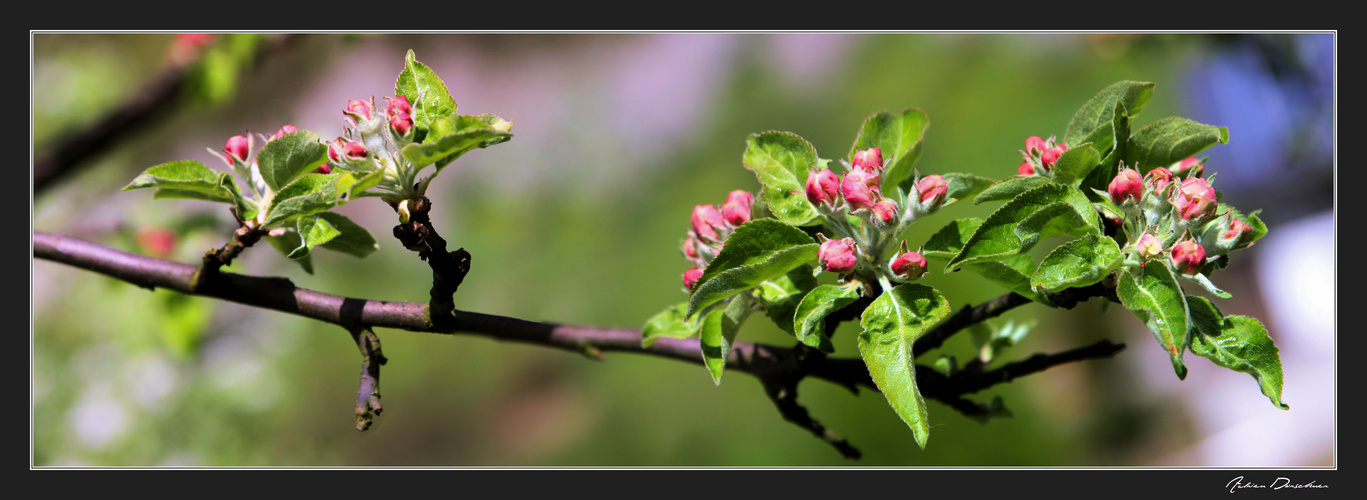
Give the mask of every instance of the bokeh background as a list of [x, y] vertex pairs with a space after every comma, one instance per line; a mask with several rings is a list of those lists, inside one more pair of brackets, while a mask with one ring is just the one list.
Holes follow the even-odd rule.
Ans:
[[[827, 159], [844, 156], [864, 118], [877, 111], [919, 107], [931, 118], [919, 167], [921, 173], [970, 172], [998, 179], [1014, 174], [1025, 136], [1062, 134], [1073, 111], [1110, 82], [1127, 79], [1157, 82], [1153, 100], [1136, 125], [1175, 115], [1229, 128], [1231, 142], [1203, 153], [1226, 201], [1246, 211], [1261, 208], [1271, 235], [1236, 258], [1214, 281], [1236, 297], [1215, 302], [1226, 313], [1259, 317], [1280, 347], [1289, 412], [1275, 409], [1250, 378], [1189, 354], [1189, 377], [1180, 382], [1143, 324], [1122, 308], [1091, 301], [1070, 312], [1023, 306], [998, 319], [1039, 324], [1007, 360], [1113, 339], [1130, 346], [1114, 358], [1065, 365], [973, 396], [981, 402], [1000, 395], [1014, 416], [981, 424], [931, 401], [932, 436], [924, 452], [880, 394], [806, 380], [798, 398], [814, 416], [864, 451], [864, 459], [852, 462], [780, 417], [753, 377], [731, 373], [716, 387], [702, 366], [630, 354], [611, 354], [602, 363], [557, 350], [480, 338], [379, 330], [387, 357], [381, 387], [385, 412], [368, 432], [353, 429], [359, 354], [342, 329], [276, 312], [142, 288], [43, 260], [32, 264], [32, 465], [219, 466], [1330, 466], [1336, 464], [1334, 160], [1335, 34], [925, 34], [779, 33], [365, 34], [300, 34], [204, 95], [181, 97], [171, 111], [33, 195], [33, 227], [150, 255], [163, 250], [138, 235], [164, 228], [178, 233], [168, 257], [190, 263], [231, 231], [225, 206], [118, 190], [146, 167], [183, 158], [221, 168], [213, 154], [231, 134], [273, 132], [286, 123], [335, 138], [347, 99], [389, 96], [408, 49], [443, 78], [464, 114], [495, 113], [513, 122], [513, 141], [461, 157], [432, 184], [433, 220], [450, 242], [473, 253], [473, 268], [455, 299], [458, 309], [571, 324], [634, 327], [684, 297], [679, 276], [688, 266], [679, 251], [694, 204], [722, 202], [730, 189], [758, 190], [758, 182], [740, 163], [747, 134], [778, 128], [802, 135]], [[172, 33], [39, 33], [32, 35], [32, 144], [36, 155], [139, 91], [152, 76], [183, 59]], [[426, 301], [429, 268], [388, 236], [395, 215], [377, 199], [363, 199], [339, 209], [375, 234], [382, 248], [366, 260], [317, 251], [313, 276], [263, 244], [231, 267], [237, 272], [288, 277], [300, 286], [348, 296], [397, 301]], [[1004, 291], [968, 273], [926, 277], [957, 306], [991, 299]], [[962, 203], [926, 220], [907, 234], [913, 247], [953, 218], [985, 216], [994, 206]], [[791, 339], [758, 316], [741, 330], [739, 339], [789, 345]], [[837, 356], [857, 356], [855, 325], [845, 324], [834, 337]], [[965, 335], [941, 349], [964, 360], [973, 355]]]

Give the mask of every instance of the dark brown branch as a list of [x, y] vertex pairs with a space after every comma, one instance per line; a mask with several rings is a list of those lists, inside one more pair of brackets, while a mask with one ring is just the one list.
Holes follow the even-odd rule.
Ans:
[[946, 319], [917, 340], [913, 347], [913, 357], [918, 357], [941, 346], [943, 342], [956, 333], [972, 325], [997, 316], [1011, 309], [1031, 302], [1031, 300], [1016, 293], [1011, 292], [973, 307], [965, 306]]
[[[433, 272], [433, 284], [429, 293], [433, 323], [442, 326], [454, 317], [454, 294], [470, 270], [471, 255], [462, 248], [452, 252], [446, 252], [447, 244], [432, 225], [429, 216], [431, 205], [429, 198], [421, 197], [408, 208], [410, 215], [409, 222], [395, 226], [393, 230], [395, 236], [407, 248], [418, 253], [420, 258], [428, 263]], [[398, 211], [397, 204], [390, 204]]]
[[[99, 154], [125, 137], [161, 117], [174, 108], [192, 70], [192, 66], [176, 66], [167, 69], [155, 76], [133, 97], [95, 120], [83, 129], [64, 135], [62, 140], [48, 148], [48, 152], [36, 156], [33, 167], [33, 189], [35, 194], [41, 193], [57, 179], [69, 173], [89, 158]], [[264, 55], [280, 50], [291, 39], [291, 35], [277, 35], [265, 41], [257, 53], [256, 62], [260, 63]]]
[[371, 426], [375, 417], [382, 413], [383, 409], [380, 403], [379, 384], [380, 366], [388, 362], [382, 352], [378, 338], [370, 328], [361, 327], [349, 330], [362, 355], [362, 364], [356, 409], [357, 423], [357, 430], [364, 431]]
[[253, 245], [270, 231], [262, 229], [249, 227], [244, 225], [235, 230], [229, 242], [220, 248], [208, 250], [202, 257], [202, 265], [206, 276], [216, 273], [221, 267], [228, 266], [246, 248]]

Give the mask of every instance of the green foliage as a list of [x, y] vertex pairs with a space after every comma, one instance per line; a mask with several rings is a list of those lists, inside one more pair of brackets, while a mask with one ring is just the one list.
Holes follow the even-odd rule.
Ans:
[[946, 271], [951, 271], [965, 264], [990, 260], [998, 260], [1030, 250], [1040, 239], [1054, 235], [1080, 236], [1100, 231], [1097, 217], [1085, 195], [1076, 189], [1059, 184], [1049, 183], [1030, 190], [1014, 198], [985, 219], [963, 245], [962, 250], [952, 258], [946, 267]]
[[736, 229], [717, 256], [709, 264], [695, 285], [689, 301], [688, 316], [692, 317], [705, 307], [733, 294], [756, 286], [768, 280], [783, 276], [793, 269], [816, 258], [819, 245], [801, 230], [774, 219], [758, 219], [747, 222]]
[[826, 316], [845, 307], [859, 298], [858, 286], [841, 286], [824, 284], [818, 286], [802, 297], [794, 312], [792, 320], [794, 334], [799, 341], [806, 345], [817, 348], [825, 352], [833, 352], [833, 347], [824, 330]]
[[261, 149], [256, 158], [262, 178], [272, 190], [278, 191], [301, 176], [313, 170], [325, 161], [327, 148], [313, 132], [302, 130], [287, 134], [269, 142]]
[[[865, 120], [847, 156], [852, 159], [856, 152], [874, 147], [880, 148], [885, 166], [881, 185], [884, 193], [894, 193], [899, 189], [903, 192], [912, 192], [914, 184], [914, 166], [920, 155], [923, 135], [929, 123], [925, 113], [918, 109], [910, 108], [898, 114], [893, 114], [887, 111], [881, 111], [872, 115]], [[904, 205], [903, 200], [898, 199], [899, 205]]]
[[1112, 127], [1118, 114], [1117, 110], [1127, 110], [1129, 116], [1138, 115], [1148, 104], [1155, 84], [1150, 82], [1120, 81], [1107, 87], [1094, 96], [1073, 115], [1064, 137], [1064, 142], [1070, 145], [1086, 143], [1092, 143], [1100, 150], [1110, 149], [1116, 135]]
[[1049, 178], [1041, 176], [1021, 176], [1017, 175], [1000, 180], [990, 185], [973, 199], [974, 205], [989, 201], [1000, 201], [1009, 200], [1027, 191], [1052, 182]]
[[1064, 244], [1056, 248], [1043, 259], [1031, 278], [1031, 287], [1051, 292], [1057, 292], [1068, 288], [1089, 286], [1101, 281], [1121, 264], [1122, 255], [1118, 246], [1114, 240], [1094, 233], [1089, 233], [1083, 237]]
[[861, 354], [875, 383], [896, 412], [913, 431], [918, 444], [923, 450], [928, 439], [929, 425], [925, 403], [916, 384], [916, 367], [913, 354], [913, 343], [951, 312], [949, 305], [937, 290], [920, 284], [902, 284], [880, 295], [863, 313], [861, 323], [863, 331], [857, 339]]
[[451, 115], [432, 124], [431, 129], [423, 143], [413, 143], [404, 147], [401, 152], [403, 157], [417, 166], [423, 166], [436, 164], [438, 172], [456, 158], [476, 148], [482, 148], [509, 140], [512, 136], [508, 131], [510, 123], [494, 115], [469, 116], [461, 115]]
[[816, 209], [807, 199], [804, 190], [808, 172], [818, 164], [816, 148], [804, 139], [790, 132], [769, 131], [750, 136], [747, 140], [747, 147], [743, 155], [743, 163], [746, 168], [754, 172], [762, 185], [761, 196], [768, 209], [780, 220], [789, 224], [800, 226], [812, 223], [818, 216]]
[[1190, 307], [1192, 326], [1191, 352], [1206, 358], [1220, 366], [1249, 374], [1257, 381], [1262, 392], [1276, 406], [1284, 410], [1289, 408], [1281, 399], [1283, 379], [1278, 350], [1263, 325], [1256, 319], [1243, 316], [1225, 316], [1207, 299], [1189, 296], [1185, 298]]
[[684, 301], [669, 307], [649, 319], [642, 329], [642, 347], [648, 347], [660, 338], [687, 338], [698, 334], [699, 325], [701, 317], [696, 317], [690, 320], [686, 317], [688, 303]]
[[1216, 144], [1227, 144], [1229, 139], [1227, 128], [1201, 124], [1194, 121], [1178, 117], [1168, 117], [1160, 120], [1142, 128], [1131, 136], [1127, 145], [1127, 164], [1135, 165], [1142, 173], [1156, 167], [1166, 167], [1202, 151]]
[[1140, 268], [1119, 273], [1119, 283], [1117, 287], [1117, 294], [1123, 304], [1148, 326], [1164, 350], [1169, 353], [1174, 369], [1180, 380], [1185, 378], [1187, 369], [1181, 360], [1189, 342], [1188, 329], [1190, 321], [1187, 301], [1171, 270], [1160, 262], [1154, 261]]
[[414, 52], [410, 49], [405, 55], [405, 65], [395, 82], [395, 95], [407, 97], [412, 105], [415, 135], [419, 141], [433, 127], [434, 123], [455, 113], [457, 109], [457, 105], [443, 81], [426, 65], [416, 60]]
[[748, 299], [744, 294], [733, 296], [725, 302], [725, 307], [714, 307], [702, 321], [699, 337], [704, 362], [716, 385], [720, 385], [724, 367], [739, 328], [751, 312]]
[[124, 191], [146, 188], [155, 188], [158, 196], [164, 198], [187, 198], [230, 203], [235, 200], [234, 189], [226, 187], [224, 183], [234, 183], [227, 172], [215, 172], [196, 160], [181, 160], [150, 167], [122, 189]]
[[810, 265], [804, 264], [795, 268], [782, 276], [765, 281], [758, 286], [756, 295], [765, 310], [766, 314], [779, 328], [788, 333], [795, 334], [795, 320], [794, 315], [800, 303], [810, 291], [817, 287], [817, 281], [813, 274], [814, 268]]
[[1053, 169], [1054, 176], [1053, 181], [1073, 187], [1077, 187], [1092, 170], [1099, 165], [1102, 159], [1100, 153], [1088, 143], [1071, 147], [1060, 156]]

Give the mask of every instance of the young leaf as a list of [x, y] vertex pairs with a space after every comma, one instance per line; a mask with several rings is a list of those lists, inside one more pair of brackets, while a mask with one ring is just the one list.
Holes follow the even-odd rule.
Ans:
[[280, 190], [268, 210], [264, 225], [269, 226], [296, 218], [326, 211], [346, 202], [342, 195], [350, 193], [350, 187], [355, 185], [355, 178], [349, 173], [334, 173], [332, 174], [306, 174]]
[[782, 276], [768, 280], [760, 284], [757, 289], [760, 302], [764, 306], [766, 314], [779, 328], [788, 333], [794, 334], [794, 312], [805, 295], [817, 286], [817, 281], [813, 274], [813, 267], [805, 264], [797, 267]]
[[719, 307], [707, 314], [702, 323], [700, 333], [700, 344], [704, 362], [716, 385], [720, 385], [725, 362], [740, 326], [751, 312], [746, 296], [732, 296], [724, 309]]
[[797, 267], [816, 258], [819, 245], [800, 229], [774, 219], [756, 219], [739, 226], [726, 241], [721, 251], [709, 264], [696, 284], [689, 301], [688, 317], [691, 317], [703, 308], [730, 295], [756, 286], [765, 281], [782, 276]]
[[317, 216], [310, 215], [298, 218], [296, 224], [298, 234], [301, 238], [301, 245], [286, 256], [292, 259], [300, 258], [310, 253], [314, 247], [327, 242], [342, 233], [327, 220]]
[[967, 173], [947, 173], [942, 175], [947, 180], [948, 190], [942, 206], [946, 206], [954, 202], [965, 199], [969, 199], [977, 196], [994, 184], [995, 180]]
[[1107, 140], [1104, 136], [1113, 134], [1108, 128], [1112, 125], [1117, 103], [1122, 104], [1131, 117], [1136, 116], [1145, 108], [1150, 99], [1155, 84], [1150, 82], [1122, 81], [1108, 86], [1093, 97], [1074, 114], [1066, 130], [1064, 142], [1071, 145], [1089, 142], [1100, 144]]
[[1035, 265], [1029, 254], [1018, 254], [999, 260], [986, 260], [965, 265], [964, 268], [969, 270], [1005, 288], [1041, 304], [1053, 306], [1052, 301], [1043, 293], [1034, 289], [1031, 285], [1030, 275], [1035, 271]]
[[[279, 236], [269, 237], [264, 238], [268, 243], [282, 254], [288, 257], [293, 251], [302, 245], [302, 240], [297, 231], [288, 231]], [[311, 254], [306, 254], [301, 257], [292, 260], [299, 264], [309, 274], [313, 274], [313, 267]]]
[[926, 242], [919, 253], [928, 258], [951, 259], [960, 252], [966, 242], [982, 223], [982, 219], [972, 218], [953, 220], [934, 234]]
[[457, 109], [457, 105], [451, 96], [449, 91], [440, 78], [426, 65], [415, 60], [414, 52], [410, 49], [405, 56], [405, 66], [397, 78], [395, 86], [395, 95], [408, 97], [413, 110], [412, 117], [418, 132], [414, 134], [419, 140], [431, 128], [433, 123], [455, 113]]
[[[190, 198], [211, 201], [233, 203], [237, 199], [232, 192], [222, 184], [226, 176], [231, 183], [231, 177], [225, 172], [217, 172], [194, 160], [182, 160], [161, 164], [147, 169], [121, 190], [126, 191], [144, 188], [157, 188], [159, 193], [153, 196], [163, 198]], [[160, 194], [164, 190], [168, 192]]]
[[996, 260], [1028, 251], [1042, 238], [1060, 234], [1078, 237], [1088, 233], [1100, 232], [1098, 217], [1084, 194], [1074, 188], [1054, 183], [1049, 183], [1023, 193], [1004, 205], [988, 217], [965, 243], [962, 250], [949, 262], [946, 271], [951, 271], [964, 264], [989, 260]]
[[920, 156], [921, 142], [925, 130], [928, 126], [928, 119], [922, 110], [909, 108], [898, 114], [883, 111], [873, 114], [865, 120], [848, 156], [851, 160], [856, 152], [873, 147], [879, 147], [885, 164], [885, 171], [882, 176], [882, 189], [889, 194], [899, 187], [905, 192], [912, 192], [914, 164]]
[[454, 115], [434, 123], [431, 130], [422, 143], [411, 143], [404, 147], [400, 154], [419, 168], [436, 163], [438, 172], [447, 164], [466, 152], [510, 139], [512, 134], [507, 131], [511, 124], [505, 121], [503, 130], [496, 129], [483, 119], [475, 116]]
[[813, 289], [803, 297], [797, 306], [792, 320], [794, 333], [798, 340], [809, 346], [817, 348], [825, 352], [833, 352], [833, 347], [824, 332], [824, 320], [829, 314], [842, 309], [859, 298], [858, 287], [823, 284]]
[[[1115, 106], [1111, 138], [1106, 141], [1112, 145], [1104, 148], [1100, 138], [1092, 145], [1105, 155], [1099, 166], [1089, 172], [1079, 187], [1086, 194], [1095, 201], [1102, 200], [1109, 200], [1107, 196], [1095, 195], [1093, 189], [1104, 192], [1111, 181], [1118, 174], [1120, 162], [1126, 158], [1127, 144], [1130, 134], [1130, 118], [1123, 102], [1117, 101]], [[1109, 147], [1110, 153], [1105, 152]]]
[[1198, 273], [1193, 275], [1183, 275], [1183, 277], [1200, 285], [1210, 293], [1221, 298], [1231, 298], [1232, 295], [1220, 289], [1213, 284], [1205, 274]]
[[315, 216], [326, 221], [340, 233], [328, 241], [321, 244], [322, 248], [360, 258], [364, 258], [378, 250], [378, 244], [372, 235], [364, 228], [345, 216], [334, 212], [323, 212]]
[[811, 144], [799, 136], [790, 132], [770, 131], [751, 135], [747, 140], [747, 147], [743, 155], [743, 166], [755, 173], [762, 186], [762, 197], [769, 208], [779, 220], [799, 226], [811, 223], [819, 214], [805, 195], [805, 183], [810, 169], [818, 163], [817, 152]]
[[989, 201], [1011, 200], [1020, 194], [1051, 182], [1049, 178], [1035, 175], [1029, 176], [1014, 176], [997, 181], [989, 186], [974, 198], [973, 203], [978, 204]]
[[700, 322], [698, 317], [691, 320], [686, 320], [687, 302], [680, 302], [662, 311], [649, 319], [642, 329], [642, 347], [648, 347], [660, 338], [687, 338], [699, 334]]
[[1206, 125], [1180, 117], [1167, 117], [1142, 128], [1128, 140], [1126, 163], [1135, 165], [1143, 173], [1155, 167], [1165, 167], [1196, 154], [1216, 144], [1228, 144], [1228, 128]]
[[1121, 264], [1122, 255], [1118, 246], [1112, 238], [1090, 233], [1083, 237], [1061, 245], [1048, 254], [1042, 261], [1031, 277], [1031, 287], [1055, 293], [1067, 288], [1087, 286], [1099, 282]]
[[1187, 371], [1182, 361], [1183, 354], [1190, 340], [1188, 333], [1189, 315], [1187, 301], [1171, 270], [1160, 261], [1152, 261], [1140, 269], [1120, 273], [1117, 294], [1123, 304], [1148, 326], [1160, 344], [1169, 354], [1178, 379], [1184, 379]]
[[1060, 156], [1054, 167], [1054, 176], [1053, 181], [1062, 184], [1077, 187], [1092, 170], [1099, 165], [1102, 159], [1100, 153], [1089, 144], [1084, 144], [1071, 147]]
[[1192, 329], [1191, 351], [1195, 354], [1207, 358], [1219, 366], [1250, 374], [1259, 385], [1262, 392], [1275, 405], [1284, 410], [1290, 408], [1281, 399], [1283, 379], [1278, 350], [1263, 325], [1256, 319], [1243, 316], [1224, 317], [1216, 307], [1204, 298], [1188, 296], [1187, 301], [1191, 309]]
[[262, 177], [270, 188], [277, 192], [301, 176], [313, 170], [325, 161], [327, 148], [312, 131], [302, 130], [287, 134], [267, 143], [257, 155], [256, 161]]
[[928, 437], [929, 427], [925, 403], [916, 385], [916, 367], [914, 362], [912, 345], [922, 335], [949, 314], [950, 307], [941, 294], [933, 288], [910, 282], [886, 291], [872, 302], [862, 315], [861, 324], [864, 330], [857, 339], [861, 354], [875, 383], [894, 409], [913, 431], [918, 445], [924, 450]]

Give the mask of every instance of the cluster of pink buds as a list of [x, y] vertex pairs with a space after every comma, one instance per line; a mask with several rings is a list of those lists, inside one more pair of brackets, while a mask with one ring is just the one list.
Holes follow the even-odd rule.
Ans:
[[[827, 214], [842, 212], [841, 208], [848, 208], [848, 213], [855, 215], [865, 215], [877, 226], [896, 225], [901, 209], [893, 199], [883, 196], [881, 190], [881, 175], [885, 167], [880, 148], [876, 147], [857, 152], [853, 157], [849, 170], [843, 177], [828, 169], [809, 171], [805, 186], [805, 193], [809, 201]], [[944, 202], [949, 185], [941, 175], [931, 175], [923, 178], [917, 183], [916, 206], [921, 212], [931, 212]]]
[[686, 289], [691, 290], [707, 265], [720, 251], [725, 241], [736, 228], [750, 220], [754, 198], [751, 193], [740, 190], [730, 192], [719, 210], [716, 205], [707, 204], [695, 206], [691, 218], [691, 228], [688, 238], [684, 242], [682, 251], [686, 258], [696, 266], [683, 273], [683, 283]]
[[1030, 136], [1025, 141], [1025, 149], [1020, 151], [1024, 160], [1018, 168], [1018, 175], [1039, 175], [1041, 171], [1050, 172], [1059, 158], [1069, 147], [1065, 144], [1056, 142], [1055, 137], [1051, 136], [1046, 140], [1036, 136]]
[[[250, 179], [258, 197], [270, 191], [260, 173], [256, 158], [251, 154], [255, 147], [256, 139], [252, 133], [247, 133], [233, 136], [228, 139], [220, 155], [228, 165], [244, 179]], [[290, 124], [286, 124], [273, 134], [268, 137], [262, 136], [263, 142], [268, 143], [300, 130]], [[318, 166], [315, 172], [322, 173], [330, 173], [330, 166], [325, 162]]]

